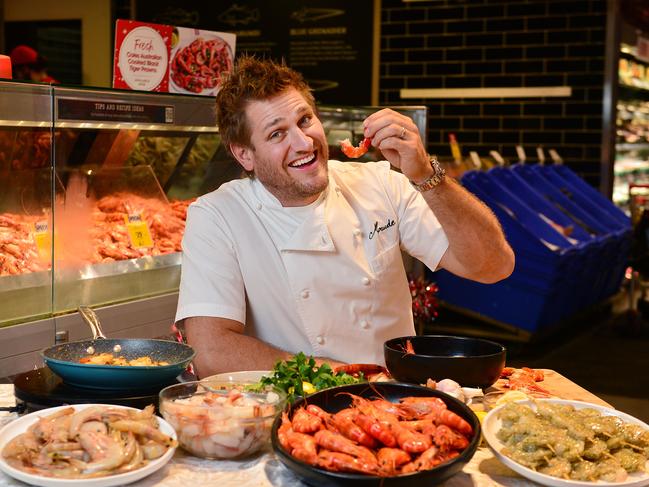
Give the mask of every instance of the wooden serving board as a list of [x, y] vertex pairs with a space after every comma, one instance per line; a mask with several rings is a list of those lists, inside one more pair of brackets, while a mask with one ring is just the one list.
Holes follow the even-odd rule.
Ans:
[[[575, 400], [597, 404], [609, 407], [613, 407], [592, 393], [578, 385], [556, 371], [548, 369], [541, 369], [544, 373], [544, 380], [538, 383], [538, 385], [549, 391], [553, 395], [560, 399]], [[503, 386], [507, 383], [507, 379], [499, 379], [496, 383], [484, 392], [498, 391], [499, 390], [505, 391], [509, 390]]]

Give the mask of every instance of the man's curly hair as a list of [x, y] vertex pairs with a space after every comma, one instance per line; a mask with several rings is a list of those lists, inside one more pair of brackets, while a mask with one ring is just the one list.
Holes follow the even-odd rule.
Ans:
[[237, 62], [231, 72], [226, 75], [219, 86], [219, 90], [216, 96], [216, 117], [223, 144], [230, 153], [230, 144], [234, 143], [245, 146], [250, 146], [251, 130], [247, 122], [245, 110], [248, 104], [253, 101], [268, 100], [291, 88], [295, 89], [302, 94], [307, 102], [316, 110], [315, 100], [308, 85], [301, 74], [290, 68], [283, 61], [279, 63], [272, 60], [243, 55]]

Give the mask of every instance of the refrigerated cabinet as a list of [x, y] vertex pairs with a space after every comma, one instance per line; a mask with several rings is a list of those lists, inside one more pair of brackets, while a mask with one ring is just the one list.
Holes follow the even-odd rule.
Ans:
[[[67, 87], [0, 81], [0, 234], [0, 377], [32, 368], [38, 360], [37, 351], [61, 339], [81, 339], [91, 334], [75, 310], [81, 305], [95, 307], [107, 334], [124, 337], [157, 336], [169, 333], [176, 307], [180, 270], [180, 249], [187, 207], [194, 199], [243, 174], [239, 164], [228, 155], [221, 142], [215, 118], [214, 98], [206, 97]], [[338, 148], [340, 139], [348, 138], [357, 143], [362, 137], [362, 121], [375, 107], [324, 107], [318, 109], [330, 144], [331, 158], [343, 158]], [[426, 107], [398, 107], [399, 111], [412, 117], [426, 138]], [[381, 154], [371, 150], [362, 160], [376, 160]]]
[[73, 88], [2, 81], [0, 91], [0, 239], [0, 377], [31, 366], [35, 351], [52, 344], [57, 336], [75, 339], [90, 334], [74, 311], [81, 305], [99, 307], [106, 332], [123, 336], [158, 335], [168, 333], [173, 317], [180, 271], [180, 246], [187, 207], [194, 198], [241, 174], [237, 164], [223, 153], [215, 120], [213, 98]]

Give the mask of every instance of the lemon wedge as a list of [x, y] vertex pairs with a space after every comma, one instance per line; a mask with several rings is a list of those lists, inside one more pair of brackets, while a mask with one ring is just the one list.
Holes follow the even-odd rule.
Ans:
[[504, 394], [496, 401], [496, 405], [499, 405], [520, 400], [524, 400], [529, 399], [529, 396], [521, 391], [515, 390], [513, 391], [509, 391]]
[[309, 382], [303, 380], [302, 384], [303, 392], [306, 394], [312, 394], [316, 392], [317, 392], [317, 390], [314, 385]]
[[480, 424], [482, 424], [484, 419], [487, 414], [487, 412], [485, 411], [474, 411], [479, 420]]

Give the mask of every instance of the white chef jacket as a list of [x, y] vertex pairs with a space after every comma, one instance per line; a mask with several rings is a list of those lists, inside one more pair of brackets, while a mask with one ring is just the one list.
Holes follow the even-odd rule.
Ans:
[[329, 185], [317, 201], [305, 207], [285, 208], [257, 179], [243, 179], [228, 182], [190, 205], [183, 242], [182, 274], [176, 321], [195, 316], [221, 317], [245, 323], [245, 332], [288, 352], [329, 357], [343, 362], [384, 364], [383, 343], [390, 338], [414, 334], [411, 297], [401, 253], [401, 248], [434, 270], [448, 246], [446, 234], [422, 196], [412, 188], [405, 176], [390, 169], [389, 163], [344, 163], [332, 160], [328, 162]]

